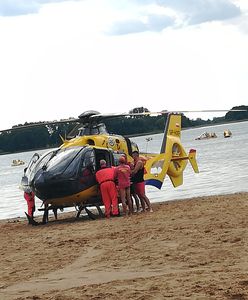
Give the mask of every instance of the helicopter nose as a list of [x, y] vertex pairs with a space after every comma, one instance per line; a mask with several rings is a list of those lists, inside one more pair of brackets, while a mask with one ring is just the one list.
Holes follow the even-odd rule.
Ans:
[[40, 170], [39, 169], [33, 179], [33, 185], [35, 192], [39, 198], [39, 195], [44, 193], [46, 191], [47, 187], [47, 172], [41, 169]]
[[35, 190], [39, 190], [43, 188], [44, 188], [45, 183], [44, 174], [40, 173], [42, 174], [37, 174], [39, 175], [35, 176], [33, 183]]

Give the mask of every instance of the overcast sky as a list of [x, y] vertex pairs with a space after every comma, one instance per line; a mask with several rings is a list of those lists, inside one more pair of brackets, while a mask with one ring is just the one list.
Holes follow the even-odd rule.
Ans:
[[[87, 0], [68, 1], [64, 0], [0, 0], [0, 90], [1, 108], [0, 129], [5, 129], [20, 123], [76, 117], [84, 111], [92, 109], [102, 113], [125, 112], [137, 106], [144, 106], [151, 111], [174, 110], [228, 109], [237, 105], [248, 105], [248, 0]], [[190, 117], [205, 117], [201, 113]]]

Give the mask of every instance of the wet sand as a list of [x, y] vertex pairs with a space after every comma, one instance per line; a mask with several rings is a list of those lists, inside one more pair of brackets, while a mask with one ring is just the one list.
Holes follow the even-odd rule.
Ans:
[[248, 192], [229, 195], [204, 197], [153, 204], [154, 213], [142, 213], [128, 217], [92, 220], [85, 217], [75, 220], [74, 213], [64, 213], [59, 215], [59, 221], [54, 221], [52, 215], [50, 223], [43, 226], [28, 226], [26, 220], [4, 220], [0, 222], [0, 255], [1, 259], [0, 276], [0, 299], [6, 300], [13, 299], [51, 300], [96, 299], [228, 299], [248, 299]]

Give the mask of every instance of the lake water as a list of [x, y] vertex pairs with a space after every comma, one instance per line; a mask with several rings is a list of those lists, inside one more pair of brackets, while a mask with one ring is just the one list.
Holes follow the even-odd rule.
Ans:
[[[146, 188], [147, 194], [152, 202], [157, 202], [201, 196], [233, 193], [238, 192], [248, 192], [248, 122], [242, 122], [223, 125], [211, 126], [204, 128], [195, 128], [182, 131], [182, 140], [184, 147], [187, 152], [192, 148], [197, 149], [197, 160], [200, 173], [195, 175], [189, 163], [184, 172], [184, 183], [181, 187], [174, 188], [167, 176], [161, 190], [148, 186]], [[25, 167], [34, 153], [33, 151], [0, 156], [0, 183], [2, 195], [0, 201], [0, 219], [19, 217], [23, 217], [27, 208], [22, 192], [19, 187], [20, 181]], [[162, 134], [157, 134], [144, 137], [144, 136], [133, 138], [131, 139], [138, 143], [140, 151], [159, 152], [162, 138]], [[203, 140], [196, 140], [194, 139], [205, 131], [214, 132], [219, 136], [215, 139]], [[18, 167], [12, 167], [11, 164], [13, 159], [20, 159], [26, 162], [26, 164]], [[223, 131], [229, 128], [234, 135], [230, 138], [223, 138]], [[36, 207], [38, 208], [42, 202], [36, 198]], [[152, 141], [146, 142], [146, 137], [152, 137]], [[47, 150], [37, 151], [40, 154]]]

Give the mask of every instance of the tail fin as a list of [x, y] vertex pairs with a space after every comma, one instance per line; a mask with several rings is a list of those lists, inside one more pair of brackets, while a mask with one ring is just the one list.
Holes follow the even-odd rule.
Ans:
[[181, 137], [181, 114], [171, 113], [167, 115], [167, 119], [165, 127], [164, 135], [161, 147], [160, 153], [164, 153], [166, 152], [167, 142], [167, 136], [177, 137], [179, 140]]

